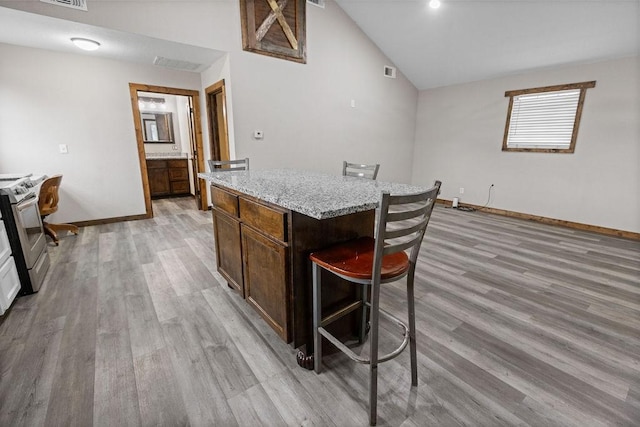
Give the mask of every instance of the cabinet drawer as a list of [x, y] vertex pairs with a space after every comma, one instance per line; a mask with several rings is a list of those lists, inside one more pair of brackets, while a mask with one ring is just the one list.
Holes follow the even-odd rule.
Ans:
[[188, 169], [184, 168], [170, 168], [169, 171], [169, 178], [171, 181], [175, 181], [188, 180]]
[[188, 167], [186, 158], [183, 160], [168, 160], [168, 167], [173, 168], [186, 168]]
[[240, 217], [243, 222], [266, 234], [271, 236], [283, 242], [287, 242], [287, 216], [286, 212], [260, 204], [244, 198], [239, 198]]
[[147, 165], [147, 169], [157, 169], [166, 168], [167, 166], [167, 161], [163, 160], [148, 160], [146, 161]]
[[178, 194], [189, 193], [190, 191], [189, 181], [175, 181], [170, 183], [171, 187], [171, 193], [174, 194]]
[[238, 217], [239, 215], [238, 200], [238, 196], [234, 194], [217, 187], [211, 185], [211, 197], [213, 205], [219, 209], [233, 216]]

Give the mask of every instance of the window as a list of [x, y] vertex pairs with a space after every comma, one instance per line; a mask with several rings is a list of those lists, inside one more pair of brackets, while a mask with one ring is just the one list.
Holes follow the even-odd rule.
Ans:
[[574, 152], [581, 114], [585, 97], [586, 89], [595, 87], [595, 81], [512, 91], [505, 92], [505, 96], [510, 98], [502, 150], [510, 151], [569, 153]]

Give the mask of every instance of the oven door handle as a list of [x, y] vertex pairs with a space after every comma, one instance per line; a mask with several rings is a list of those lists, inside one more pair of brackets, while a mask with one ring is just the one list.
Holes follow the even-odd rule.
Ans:
[[35, 197], [26, 202], [18, 203], [16, 207], [17, 210], [21, 212], [22, 211], [38, 203], [40, 197], [36, 196]]

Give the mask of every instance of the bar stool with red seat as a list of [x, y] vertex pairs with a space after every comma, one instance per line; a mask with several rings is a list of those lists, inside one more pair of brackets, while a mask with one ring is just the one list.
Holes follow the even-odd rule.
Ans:
[[[369, 393], [369, 414], [370, 426], [377, 423], [377, 374], [378, 364], [396, 358], [410, 343], [411, 374], [412, 386], [417, 386], [417, 362], [415, 334], [414, 272], [419, 251], [441, 184], [438, 180], [432, 188], [424, 192], [408, 195], [394, 196], [383, 192], [380, 207], [380, 219], [377, 224], [376, 238], [363, 237], [333, 246], [310, 254], [313, 270], [314, 367], [316, 374], [322, 371], [322, 336], [327, 339], [350, 358], [356, 362], [369, 365], [370, 378]], [[339, 312], [323, 316], [321, 312], [321, 268], [346, 280], [363, 286], [361, 301]], [[367, 314], [369, 310], [370, 323], [369, 340], [369, 357], [359, 356], [325, 329], [327, 325], [360, 307], [363, 307], [360, 340], [364, 338]], [[380, 285], [398, 280], [407, 276], [408, 322], [401, 321], [379, 307]], [[378, 355], [378, 331], [380, 314], [398, 323], [403, 331], [403, 341], [395, 350], [382, 356]], [[370, 302], [366, 286], [371, 286]]]

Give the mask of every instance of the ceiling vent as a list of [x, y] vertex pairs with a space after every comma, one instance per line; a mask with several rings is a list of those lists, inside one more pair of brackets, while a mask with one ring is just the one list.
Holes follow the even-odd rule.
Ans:
[[307, 0], [307, 4], [308, 3], [313, 5], [324, 9], [325, 7], [325, 0]]
[[204, 65], [187, 61], [166, 58], [160, 56], [156, 56], [153, 62], [155, 66], [156, 65], [179, 70], [196, 72], [200, 70]]
[[392, 78], [396, 78], [396, 68], [394, 67], [388, 66], [384, 66], [384, 76], [387, 77]]
[[66, 7], [84, 11], [88, 11], [87, 6], [86, 0], [39, 0], [42, 2]]

